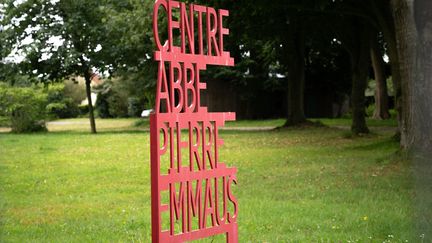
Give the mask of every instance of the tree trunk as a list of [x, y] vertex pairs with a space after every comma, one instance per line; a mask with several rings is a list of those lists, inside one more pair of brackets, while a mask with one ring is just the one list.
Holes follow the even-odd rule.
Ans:
[[304, 41], [304, 31], [301, 23], [293, 21], [290, 23], [289, 32], [291, 33], [288, 37], [285, 45], [287, 58], [287, 77], [288, 81], [287, 98], [288, 106], [287, 119], [284, 126], [291, 126], [300, 124], [305, 122], [306, 118], [304, 112], [304, 102], [305, 64]]
[[393, 92], [395, 104], [395, 109], [397, 113], [398, 128], [395, 135], [400, 140], [402, 128], [404, 126], [402, 110], [402, 94], [401, 79], [399, 58], [397, 48], [394, 15], [391, 8], [389, 7], [387, 3], [378, 2], [375, 0], [370, 0], [369, 2], [371, 5], [376, 17], [378, 25], [383, 33], [383, 36], [388, 46], [387, 51], [391, 67], [392, 80], [393, 86]]
[[404, 128], [402, 105], [402, 92], [400, 68], [399, 56], [398, 56], [396, 40], [394, 37], [393, 39], [387, 40], [388, 48], [388, 54], [391, 67], [392, 78], [393, 88], [393, 92], [395, 105], [395, 109], [397, 113], [398, 129], [396, 132], [396, 137], [401, 138], [401, 132]]
[[376, 84], [375, 95], [375, 108], [373, 116], [374, 119], [389, 119], [390, 117], [388, 103], [388, 96], [386, 78], [384, 67], [384, 63], [376, 35], [372, 35], [371, 38], [371, 52], [370, 50], [371, 55], [372, 67], [373, 67]]
[[411, 117], [410, 100], [410, 84], [413, 80], [415, 55], [415, 51], [416, 37], [414, 20], [413, 15], [413, 0], [391, 0], [391, 6], [395, 28], [395, 33], [400, 72], [400, 90], [401, 94], [400, 101], [401, 118], [400, 133], [401, 133], [400, 144], [402, 148], [409, 148], [409, 132], [411, 125], [412, 115]]
[[415, 62], [414, 79], [409, 83], [410, 89], [412, 92], [410, 98], [410, 105], [412, 116], [412, 125], [409, 131], [409, 144], [416, 148], [426, 151], [432, 152], [432, 11], [432, 2], [429, 0], [417, 0], [415, 3], [415, 23], [417, 31], [416, 58]]
[[432, 238], [432, 160], [432, 95], [432, 14], [430, 11], [432, 7], [432, 2], [429, 0], [391, 0], [391, 7], [395, 21], [396, 36], [398, 53], [400, 62], [402, 99], [402, 105], [404, 128], [401, 132], [401, 146], [405, 148], [410, 152], [412, 164], [412, 172], [415, 184], [414, 213], [414, 219], [416, 230], [416, 235], [420, 235], [422, 242], [431, 242]]
[[413, 153], [413, 161], [416, 190], [416, 203], [415, 218], [417, 233], [425, 235], [423, 242], [432, 242], [432, 148], [432, 11], [432, 2], [429, 0], [416, 0], [414, 3], [414, 16], [416, 31], [416, 45], [413, 75], [414, 79], [408, 83], [411, 92], [409, 101], [410, 103], [411, 119], [407, 137], [408, 147]]
[[294, 65], [289, 69], [288, 80], [288, 96], [287, 94], [288, 102], [288, 109], [287, 120], [284, 126], [289, 126], [296, 125], [300, 124], [306, 121], [306, 118], [304, 112], [304, 65], [300, 64], [298, 65]]
[[352, 89], [351, 94], [352, 116], [352, 122], [351, 131], [355, 134], [362, 134], [369, 133], [369, 130], [366, 124], [365, 115], [365, 91], [367, 86], [368, 76], [368, 71], [370, 63], [370, 49], [369, 28], [363, 24], [359, 24], [360, 29], [359, 30], [360, 32], [357, 39], [352, 41], [354, 44], [352, 49], [350, 50], [352, 70]]
[[94, 115], [94, 111], [92, 102], [91, 93], [91, 85], [90, 87], [91, 81], [91, 76], [90, 72], [88, 72], [84, 74], [86, 87], [86, 93], [88, 102], [89, 112], [89, 116], [91, 129], [91, 133], [96, 134], [96, 127]]

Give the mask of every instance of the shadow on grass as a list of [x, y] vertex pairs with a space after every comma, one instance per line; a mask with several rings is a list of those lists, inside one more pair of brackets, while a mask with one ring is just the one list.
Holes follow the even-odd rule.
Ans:
[[[383, 149], [394, 148], [399, 143], [392, 138], [388, 138], [383, 140], [382, 140], [371, 143], [360, 145], [353, 146], [346, 148], [349, 149], [359, 151], [379, 151]], [[370, 135], [374, 137], [376, 136], [374, 135]]]
[[124, 134], [149, 134], [149, 130], [142, 130], [136, 129], [138, 130], [105, 130], [99, 131], [95, 134], [93, 134], [89, 131], [82, 131], [70, 130], [52, 131], [42, 134], [49, 135], [95, 135], [93, 136], [101, 135], [105, 135]]
[[288, 124], [286, 123], [283, 125], [275, 128], [275, 130], [293, 129], [294, 130], [316, 128], [330, 128], [319, 120], [314, 121], [310, 120], [304, 120], [306, 121], [296, 124]]
[[[150, 133], [149, 129], [129, 129], [127, 130], [99, 130], [96, 134], [92, 134], [90, 131], [78, 130], [61, 130], [44, 132], [24, 133], [2, 132], [0, 135], [42, 135], [46, 136], [57, 135], [95, 135], [93, 136], [102, 135], [127, 134], [148, 134]], [[271, 130], [239, 130], [235, 129], [225, 130], [221, 129], [217, 131], [220, 134], [257, 134], [268, 133], [279, 132], [273, 129]], [[182, 130], [182, 134], [187, 134], [186, 130]]]

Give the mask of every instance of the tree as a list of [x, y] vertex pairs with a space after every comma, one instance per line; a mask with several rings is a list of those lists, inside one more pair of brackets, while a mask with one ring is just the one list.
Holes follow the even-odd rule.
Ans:
[[[344, 15], [340, 17], [337, 16], [329, 19], [334, 33], [337, 39], [341, 41], [342, 45], [349, 54], [351, 67], [351, 80], [352, 84], [351, 89], [351, 97], [352, 119], [351, 131], [355, 134], [369, 133], [365, 118], [365, 89], [366, 91], [370, 62], [370, 45], [371, 27], [369, 23], [363, 19], [356, 16]], [[342, 9], [338, 10], [343, 12], [347, 6], [342, 6]]]
[[404, 143], [406, 135], [405, 109], [404, 109], [406, 97], [406, 90], [402, 88], [403, 84], [403, 80], [401, 76], [401, 66], [400, 57], [398, 51], [396, 35], [396, 26], [393, 12], [387, 0], [368, 0], [369, 10], [368, 12], [371, 19], [382, 33], [387, 47], [386, 52], [389, 58], [394, 92], [395, 106], [395, 110], [397, 111], [398, 129], [395, 136], [399, 138], [402, 148]]
[[[241, 58], [240, 62], [245, 61], [239, 66], [247, 66], [253, 76], [262, 79], [261, 82], [265, 82], [270, 79], [269, 74], [270, 69], [276, 67], [278, 75], [286, 77], [287, 83], [285, 88], [287, 95], [287, 104], [286, 121], [285, 126], [297, 125], [306, 121], [304, 110], [305, 63], [305, 35], [307, 26], [306, 22], [305, 13], [301, 11], [301, 6], [306, 6], [310, 3], [305, 3], [301, 1], [278, 1], [268, 4], [268, 1], [258, 0], [253, 1], [237, 1], [228, 5], [234, 10], [234, 14], [230, 16], [232, 25], [232, 33], [237, 33], [238, 38], [232, 39], [243, 46], [242, 52], [254, 54], [247, 58]], [[258, 47], [254, 44], [249, 43], [261, 43], [263, 47]], [[254, 67], [257, 63], [259, 68]]]
[[[141, 0], [127, 1], [126, 6], [124, 1], [116, 1], [116, 5], [106, 10], [106, 15], [111, 17], [106, 19], [107, 30], [112, 38], [116, 40], [115, 44], [116, 48], [112, 50], [112, 54], [115, 58], [113, 75], [119, 78], [122, 82], [122, 86], [130, 96], [139, 98], [141, 104], [145, 103], [148, 109], [153, 108], [157, 73], [157, 64], [153, 59], [153, 53], [156, 48], [152, 40], [153, 36], [152, 25], [152, 17], [153, 5], [153, 1]], [[166, 24], [166, 18], [160, 21], [161, 25]]]
[[362, 23], [358, 23], [358, 28], [359, 34], [356, 39], [353, 39], [352, 46], [348, 47], [351, 58], [352, 78], [352, 86], [351, 99], [352, 111], [353, 119], [351, 128], [352, 132], [356, 134], [365, 133], [369, 133], [369, 130], [366, 124], [365, 117], [365, 91], [367, 84], [368, 77], [369, 59], [369, 28]]
[[11, 51], [15, 47], [26, 58], [19, 65], [24, 72], [33, 76], [37, 76], [40, 81], [45, 82], [56, 81], [74, 75], [79, 75], [85, 78], [91, 128], [91, 133], [96, 133], [96, 128], [91, 97], [91, 77], [95, 71], [102, 72], [113, 69], [113, 51], [115, 39], [110, 36], [105, 24], [106, 20], [106, 8], [112, 6], [109, 1], [89, 0], [60, 1], [42, 0], [29, 0], [21, 3], [11, 0], [6, 0], [5, 5], [5, 15], [2, 22], [5, 28], [1, 35], [1, 42], [6, 44]]
[[376, 83], [375, 92], [375, 109], [373, 115], [373, 119], [386, 119], [390, 118], [389, 108], [388, 103], [388, 92], [386, 80], [385, 68], [385, 64], [383, 59], [383, 55], [378, 41], [378, 35], [374, 34], [376, 35], [371, 35], [371, 47], [370, 52], [373, 70], [374, 70], [374, 75]]
[[415, 219], [417, 232], [425, 236], [424, 240], [430, 241], [432, 232], [432, 212], [430, 206], [432, 202], [432, 190], [430, 185], [432, 184], [432, 168], [431, 164], [432, 150], [432, 110], [431, 106], [432, 102], [432, 28], [432, 14], [430, 10], [432, 7], [432, 2], [423, 0], [392, 0], [390, 8], [393, 15], [397, 44], [397, 49], [400, 60], [401, 85], [404, 99], [402, 104], [404, 128], [401, 132], [401, 146], [409, 151], [412, 155], [413, 171], [415, 182], [416, 195], [415, 202]]
[[400, 133], [401, 137], [400, 142], [402, 148], [410, 148], [409, 135], [411, 126], [410, 122], [412, 118], [409, 104], [410, 102], [411, 85], [414, 78], [415, 51], [416, 35], [413, 13], [413, 1], [397, 0], [392, 0], [390, 4], [395, 32], [395, 39], [398, 59], [400, 79], [399, 88], [401, 94], [399, 108], [401, 113], [400, 116]]
[[288, 26], [286, 26], [286, 34], [283, 43], [286, 62], [288, 85], [287, 94], [288, 100], [288, 104], [287, 119], [284, 126], [298, 125], [306, 121], [304, 110], [304, 98], [305, 76], [305, 32], [303, 20], [301, 17], [295, 15], [287, 18]]

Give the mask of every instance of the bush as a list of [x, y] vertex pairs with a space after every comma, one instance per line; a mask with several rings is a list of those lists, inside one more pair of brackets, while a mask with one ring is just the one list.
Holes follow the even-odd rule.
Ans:
[[98, 98], [96, 102], [96, 110], [100, 118], [123, 117], [139, 117], [142, 111], [143, 107], [142, 102], [144, 99], [130, 93], [123, 83], [118, 79], [106, 80], [103, 84], [93, 88], [98, 94]]
[[96, 110], [101, 118], [118, 117], [128, 117], [128, 94], [122, 87], [118, 82], [114, 82], [111, 80], [105, 82], [101, 85], [96, 88], [98, 90], [98, 98], [96, 102]]
[[366, 117], [372, 117], [374, 113], [375, 109], [375, 104], [373, 103], [369, 105], [366, 109]]
[[67, 97], [65, 95], [65, 84], [54, 84], [49, 86], [48, 85], [47, 94], [47, 100], [48, 104], [45, 109], [48, 115], [52, 118], [72, 118], [77, 117], [80, 113], [77, 103], [75, 102], [73, 98]]
[[74, 79], [64, 80], [64, 97], [71, 98], [76, 105], [80, 104], [85, 98], [86, 100], [86, 90], [84, 82], [81, 82], [81, 83]]
[[109, 105], [108, 101], [109, 93], [111, 92], [100, 92], [97, 99], [96, 104], [96, 109], [94, 109], [98, 112], [98, 116], [101, 118], [110, 118], [112, 117], [109, 110]]
[[132, 97], [128, 98], [128, 115], [131, 117], [140, 117], [142, 110], [141, 102], [140, 102], [139, 98], [135, 97]]
[[89, 112], [89, 107], [86, 103], [85, 105], [79, 105], [78, 108], [79, 110], [79, 114], [82, 116], [86, 116]]
[[32, 132], [47, 131], [45, 123], [44, 117], [38, 117], [38, 114], [32, 113], [33, 109], [27, 105], [16, 105], [12, 111], [11, 121], [12, 131], [18, 133]]
[[0, 127], [9, 127], [11, 126], [10, 119], [9, 117], [1, 116], [0, 117]]
[[64, 84], [52, 84], [47, 87], [47, 102], [50, 103], [54, 103], [62, 101], [64, 97]]
[[46, 111], [51, 117], [58, 118], [72, 118], [77, 117], [80, 113], [80, 111], [78, 107], [71, 98], [65, 98], [60, 101], [61, 102], [56, 102], [48, 104], [46, 107]]
[[62, 111], [66, 109], [66, 105], [63, 103], [51, 103], [46, 106], [46, 110], [48, 114], [56, 114], [56, 116], [58, 116], [57, 114], [61, 113]]
[[112, 95], [109, 96], [107, 100], [109, 105], [109, 114], [114, 117], [127, 117], [128, 115], [128, 110], [127, 97], [125, 97], [123, 93], [117, 92], [112, 92]]
[[21, 133], [25, 132], [46, 131], [45, 120], [46, 113], [45, 112], [46, 100], [47, 96], [42, 89], [37, 87], [29, 88], [23, 88], [11, 87], [4, 85], [0, 85], [0, 116], [4, 116], [9, 117], [11, 126], [13, 132]]

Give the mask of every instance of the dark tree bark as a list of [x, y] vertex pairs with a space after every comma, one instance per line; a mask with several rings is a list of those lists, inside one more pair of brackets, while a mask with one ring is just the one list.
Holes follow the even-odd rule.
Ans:
[[411, 117], [410, 100], [410, 83], [413, 79], [415, 54], [416, 36], [413, 14], [412, 0], [392, 0], [391, 5], [392, 13], [394, 21], [395, 35], [400, 74], [400, 82], [399, 86], [401, 94], [400, 99], [400, 104], [399, 104], [401, 113], [400, 116], [400, 144], [402, 148], [410, 148], [409, 139], [409, 132], [411, 125], [412, 115]]
[[289, 34], [285, 46], [287, 58], [287, 77], [288, 81], [287, 98], [288, 105], [287, 118], [286, 122], [284, 126], [291, 126], [300, 124], [306, 121], [304, 110], [304, 95], [305, 69], [304, 32], [302, 24], [293, 20], [289, 25]]
[[410, 97], [410, 108], [412, 115], [412, 124], [409, 131], [409, 139], [408, 144], [419, 149], [432, 152], [432, 11], [432, 1], [428, 0], [414, 0], [415, 25], [417, 30], [416, 59], [415, 58], [414, 80], [409, 83], [411, 92]]
[[413, 75], [414, 79], [408, 83], [411, 92], [409, 98], [411, 119], [408, 128], [407, 145], [413, 156], [413, 161], [416, 191], [416, 202], [415, 218], [417, 234], [424, 234], [424, 242], [432, 242], [432, 141], [432, 11], [432, 1], [428, 0], [414, 0], [414, 16], [416, 32], [416, 45]]
[[383, 36], [387, 44], [387, 53], [389, 58], [391, 69], [393, 88], [394, 91], [395, 109], [397, 113], [398, 128], [396, 132], [396, 137], [401, 138], [401, 132], [404, 128], [403, 127], [405, 124], [403, 120], [402, 101], [402, 84], [400, 70], [400, 65], [396, 39], [395, 26], [394, 16], [392, 10], [389, 6], [387, 2], [383, 1], [370, 0], [369, 2], [375, 17], [378, 25], [383, 33]]
[[96, 132], [96, 127], [94, 115], [94, 111], [92, 102], [91, 93], [91, 76], [90, 72], [86, 72], [84, 75], [85, 79], [86, 89], [86, 93], [88, 102], [89, 112], [89, 116], [91, 129], [91, 133], [95, 134]]
[[415, 184], [414, 213], [414, 218], [416, 235], [422, 235], [422, 242], [432, 242], [432, 236], [432, 134], [432, 24], [432, 1], [428, 0], [392, 0], [391, 5], [395, 18], [396, 36], [401, 64], [402, 90], [405, 99], [402, 107], [404, 114], [405, 129], [402, 133], [402, 145], [410, 152], [413, 170], [413, 175]]
[[351, 59], [352, 75], [352, 89], [351, 93], [352, 119], [351, 131], [355, 134], [360, 134], [369, 133], [369, 130], [366, 124], [365, 115], [365, 90], [367, 86], [368, 76], [368, 70], [370, 63], [370, 28], [363, 23], [358, 22], [358, 27], [355, 31], [359, 32], [353, 36], [355, 38], [351, 40], [351, 45], [348, 47]]
[[388, 96], [386, 78], [384, 67], [385, 64], [382, 55], [379, 45], [378, 40], [376, 35], [371, 35], [371, 61], [374, 72], [375, 79], [376, 83], [375, 96], [374, 94], [375, 100], [375, 108], [373, 116], [374, 119], [389, 119], [390, 117], [388, 103]]
[[401, 138], [401, 132], [404, 128], [402, 105], [402, 84], [400, 70], [399, 56], [398, 56], [396, 40], [394, 37], [386, 41], [388, 45], [388, 54], [391, 67], [392, 79], [394, 96], [395, 104], [395, 109], [397, 113], [398, 129], [396, 132], [396, 137]]

